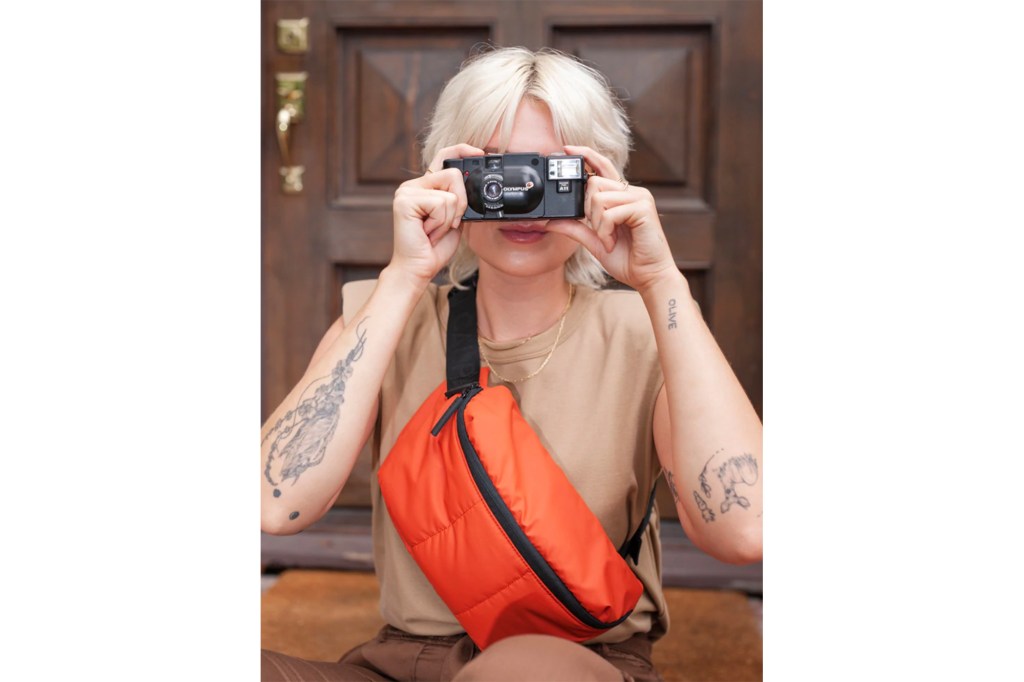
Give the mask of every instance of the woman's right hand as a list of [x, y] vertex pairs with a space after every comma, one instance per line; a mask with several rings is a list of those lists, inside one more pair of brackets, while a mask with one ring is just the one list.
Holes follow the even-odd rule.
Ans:
[[394, 249], [391, 264], [422, 286], [430, 282], [453, 256], [461, 238], [459, 225], [468, 205], [463, 175], [459, 169], [441, 169], [444, 159], [486, 155], [484, 151], [466, 144], [459, 144], [441, 149], [431, 162], [425, 175], [405, 182], [396, 190], [393, 204], [394, 226]]

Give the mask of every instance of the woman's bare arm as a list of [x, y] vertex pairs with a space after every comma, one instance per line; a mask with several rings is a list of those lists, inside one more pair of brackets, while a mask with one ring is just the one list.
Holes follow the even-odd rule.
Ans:
[[396, 192], [393, 204], [394, 250], [390, 264], [383, 271], [374, 290], [362, 308], [347, 322], [338, 319], [325, 335], [302, 378], [270, 416], [261, 431], [261, 529], [272, 534], [293, 534], [312, 524], [329, 509], [347, 481], [361, 449], [369, 437], [378, 412], [378, 397], [383, 379], [406, 324], [430, 281], [451, 258], [460, 240], [459, 224], [468, 204], [462, 174], [458, 169], [441, 170], [443, 159], [484, 154], [482, 150], [463, 144], [441, 149], [425, 175], [403, 183]]
[[762, 560], [762, 488], [763, 466], [761, 421], [699, 312], [684, 278], [678, 271], [641, 292], [652, 321], [666, 383], [656, 402], [653, 423], [656, 448], [685, 532], [698, 547], [724, 562], [744, 564]]
[[370, 298], [346, 326], [341, 318], [328, 330], [303, 376], [266, 422], [261, 431], [261, 502], [263, 531], [274, 534], [288, 534], [298, 532], [322, 516], [331, 506], [347, 480], [358, 455], [371, 433], [377, 415], [379, 390], [403, 329], [423, 290], [389, 265], [382, 273]]
[[632, 187], [624, 180], [609, 159], [585, 146], [566, 146], [566, 152], [583, 154], [588, 164], [598, 173], [588, 180], [585, 207], [588, 225], [573, 221], [551, 221], [547, 229], [571, 236], [586, 247], [615, 279], [630, 285], [641, 294], [652, 323], [666, 384], [654, 405], [653, 426], [656, 449], [676, 501], [681, 525], [696, 545], [718, 559], [734, 563], [749, 563], [762, 559], [762, 425], [749, 400], [694, 303], [687, 282], [676, 265], [663, 230], [652, 193], [644, 188]]

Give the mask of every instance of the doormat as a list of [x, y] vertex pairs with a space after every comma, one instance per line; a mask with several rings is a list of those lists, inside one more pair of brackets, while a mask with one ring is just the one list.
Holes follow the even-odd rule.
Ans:
[[[353, 647], [374, 637], [384, 624], [378, 609], [378, 582], [372, 573], [323, 570], [298, 569], [286, 571], [262, 595], [262, 648], [309, 660], [334, 662]], [[665, 588], [671, 622], [669, 633], [655, 644], [653, 653], [654, 665], [667, 682], [759, 682], [762, 678], [762, 640], [759, 614], [746, 595], [740, 592], [681, 588]]]

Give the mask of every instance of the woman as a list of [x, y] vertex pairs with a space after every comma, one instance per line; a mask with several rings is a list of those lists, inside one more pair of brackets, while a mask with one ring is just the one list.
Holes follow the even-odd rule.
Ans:
[[[373, 434], [375, 470], [410, 416], [443, 379], [448, 285], [438, 287], [430, 282], [446, 265], [453, 285], [475, 273], [481, 359], [490, 369], [490, 382], [508, 384], [532, 427], [612, 538], [625, 538], [640, 524], [655, 478], [664, 470], [684, 531], [701, 549], [724, 561], [747, 564], [761, 559], [761, 423], [703, 320], [669, 249], [651, 193], [622, 179], [630, 142], [626, 117], [601, 75], [560, 52], [498, 49], [471, 59], [441, 93], [424, 148], [425, 175], [402, 184], [394, 195], [394, 255], [378, 280], [345, 285], [343, 317], [327, 331], [302, 379], [265, 424], [261, 457], [264, 531], [284, 534], [298, 532], [322, 516], [338, 496], [364, 443]], [[381, 587], [381, 611], [388, 625], [375, 639], [347, 654], [339, 664], [309, 663], [264, 651], [264, 679], [616, 679], [660, 679], [650, 663], [650, 644], [667, 631], [668, 619], [661, 584], [657, 513], [647, 531], [636, 568], [645, 592], [628, 620], [584, 646], [550, 636], [527, 635], [501, 640], [480, 654], [430, 586], [397, 535], [373, 483], [375, 564]], [[443, 160], [493, 153], [582, 154], [592, 174], [586, 185], [585, 220], [513, 221], [461, 221], [468, 204], [461, 171], [443, 168]], [[607, 273], [635, 291], [600, 290]]]

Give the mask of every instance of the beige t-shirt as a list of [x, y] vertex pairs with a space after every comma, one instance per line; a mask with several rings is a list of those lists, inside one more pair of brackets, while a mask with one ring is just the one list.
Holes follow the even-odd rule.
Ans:
[[[652, 421], [655, 401], [663, 382], [653, 330], [646, 309], [636, 292], [578, 287], [558, 344], [546, 367], [535, 378], [509, 385], [525, 418], [603, 526], [614, 546], [619, 547], [639, 526], [660, 467], [654, 447]], [[449, 286], [430, 285], [413, 311], [382, 383], [380, 416], [373, 435], [373, 469], [375, 473], [404, 426], [428, 395], [445, 379], [445, 341]], [[433, 636], [457, 634], [463, 630], [405, 548], [390, 519], [374, 475], [371, 486], [375, 570], [381, 587], [381, 613], [388, 624], [414, 634]], [[661, 584], [661, 553], [657, 507], [643, 540], [637, 571], [645, 590], [636, 608], [626, 621], [592, 641], [620, 642], [639, 632], [651, 632], [656, 639], [667, 631], [668, 616]], [[518, 340], [484, 351], [487, 358], [501, 376], [518, 379], [537, 369], [551, 348], [559, 329], [557, 324], [521, 345]], [[371, 280], [347, 283], [343, 289], [344, 315], [347, 321], [361, 308], [377, 283]], [[491, 373], [491, 385], [500, 381]]]

